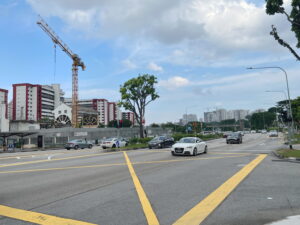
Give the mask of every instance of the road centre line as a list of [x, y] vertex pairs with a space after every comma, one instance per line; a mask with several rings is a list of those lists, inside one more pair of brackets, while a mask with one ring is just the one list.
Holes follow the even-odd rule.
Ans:
[[96, 154], [98, 153], [85, 155], [69, 157], [57, 159], [53, 159], [50, 161], [48, 159], [44, 160], [39, 160], [26, 162], [18, 163], [12, 163], [4, 165], [0, 165], [0, 168], [7, 167], [23, 165], [32, 164], [40, 163], [44, 162], [48, 162], [59, 161], [63, 160], [72, 159], [82, 158], [94, 156], [105, 155], [114, 154], [119, 152], [112, 152], [108, 153], [104, 153]]
[[14, 208], [2, 205], [0, 205], [0, 215], [3, 216], [23, 221], [31, 222], [32, 223], [44, 225], [54, 225], [52, 224], [59, 225], [97, 225], [95, 224], [89, 223], [75, 220], [58, 217], [41, 213], [19, 209]]
[[131, 176], [137, 193], [141, 204], [148, 223], [150, 225], [159, 225], [159, 222], [153, 210], [151, 205], [143, 188], [136, 174], [129, 158], [126, 152], [123, 152], [129, 171]]
[[258, 156], [234, 175], [225, 182], [213, 192], [204, 199], [175, 222], [173, 225], [198, 225], [202, 223], [229, 195], [256, 167], [268, 156], [264, 154], [261, 154]]
[[[128, 165], [125, 163], [116, 163], [112, 164], [103, 164], [93, 165], [83, 166], [65, 167], [57, 168], [37, 169], [22, 170], [4, 171], [0, 171], [0, 174], [21, 173], [34, 172], [52, 171], [59, 170], [77, 169], [86, 168], [108, 167], [113, 166], [121, 166]], [[239, 156], [232, 156], [214, 157], [202, 158], [192, 159], [172, 160], [151, 161], [141, 162], [133, 162], [132, 165], [151, 164], [163, 163], [174, 162], [180, 162], [194, 160], [199, 160], [214, 159], [233, 158], [247, 156], [249, 155], [241, 155]]]

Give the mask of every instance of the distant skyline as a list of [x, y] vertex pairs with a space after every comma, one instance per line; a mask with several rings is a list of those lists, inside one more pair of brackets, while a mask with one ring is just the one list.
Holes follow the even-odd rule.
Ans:
[[[54, 49], [52, 41], [36, 24], [39, 13], [69, 47], [82, 58], [87, 67], [86, 71], [79, 71], [79, 99], [104, 98], [114, 101], [120, 100], [119, 86], [129, 79], [145, 73], [152, 74], [158, 77], [157, 91], [161, 97], [148, 105], [146, 112], [146, 120], [147, 124], [179, 120], [186, 111], [203, 118], [203, 113], [209, 109], [221, 108], [230, 109], [246, 109], [253, 110], [272, 107], [279, 101], [285, 99], [282, 93], [269, 93], [265, 90], [287, 90], [283, 72], [275, 69], [263, 70], [245, 70], [250, 66], [282, 66], [287, 72], [289, 77], [291, 98], [300, 97], [300, 63], [295, 60], [288, 50], [279, 45], [269, 34], [272, 24], [277, 26], [279, 34], [295, 46], [295, 38], [283, 15], [269, 16], [265, 14], [264, 1], [252, 0], [174, 0], [132, 1], [128, 0], [100, 1], [80, 1], [58, 0], [47, 1], [37, 0], [1, 0], [0, 5], [1, 53], [0, 51], [1, 77], [0, 88], [9, 89], [9, 99], [12, 99], [12, 84], [19, 83], [45, 84], [60, 83], [62, 88], [66, 92], [65, 97], [71, 97], [71, 59], [57, 46], [56, 67], [54, 61]], [[291, 1], [284, 1], [287, 6]]]

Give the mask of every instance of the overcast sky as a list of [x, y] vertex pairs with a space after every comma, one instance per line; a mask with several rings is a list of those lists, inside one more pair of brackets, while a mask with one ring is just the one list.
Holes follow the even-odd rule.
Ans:
[[[291, 43], [295, 44], [295, 39], [283, 15], [269, 16], [265, 14], [264, 1], [253, 0], [89, 0], [0, 0], [0, 40], [1, 46], [0, 57], [1, 71], [0, 88], [10, 89], [10, 97], [12, 84], [24, 82], [42, 84], [60, 83], [67, 97], [71, 97], [71, 59], [57, 47], [56, 63], [55, 67], [53, 44], [47, 35], [36, 25], [37, 15], [41, 15], [69, 47], [82, 58], [87, 67], [86, 72], [79, 71], [79, 98], [105, 98], [112, 102], [120, 99], [119, 86], [129, 79], [145, 73], [152, 74], [158, 77], [157, 91], [161, 97], [149, 105], [146, 111], [146, 124], [178, 120], [187, 111], [203, 118], [203, 111], [219, 108], [232, 109], [249, 109], [268, 108], [284, 98], [283, 93], [267, 93], [266, 90], [286, 91], [284, 75], [280, 70], [245, 70], [250, 66], [282, 66], [289, 75], [291, 98], [300, 96], [300, 65], [286, 49], [280, 46], [269, 34], [272, 24], [277, 26], [279, 34]], [[290, 1], [285, 1], [287, 9]]]

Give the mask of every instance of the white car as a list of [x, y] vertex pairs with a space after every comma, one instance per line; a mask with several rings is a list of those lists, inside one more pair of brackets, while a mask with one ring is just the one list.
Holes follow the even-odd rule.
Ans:
[[128, 141], [127, 141], [123, 138], [109, 138], [102, 141], [101, 146], [103, 149], [110, 148], [116, 148], [123, 147], [128, 145]]
[[207, 145], [204, 141], [199, 138], [195, 137], [183, 137], [185, 138], [181, 138], [177, 143], [172, 146], [171, 153], [173, 155], [192, 155], [196, 156], [198, 154], [203, 153], [207, 153], [207, 149], [208, 149]]

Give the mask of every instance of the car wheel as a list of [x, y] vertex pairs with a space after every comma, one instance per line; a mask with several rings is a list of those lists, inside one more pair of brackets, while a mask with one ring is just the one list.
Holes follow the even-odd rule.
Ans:
[[125, 145], [127, 148], [128, 144], [128, 143], [126, 143]]
[[208, 153], [207, 152], [208, 147], [206, 146], [205, 145], [204, 154]]
[[112, 147], [112, 148], [116, 148], [116, 147], [115, 143]]
[[226, 143], [229, 144], [228, 140]]
[[196, 156], [197, 154], [197, 148], [194, 148], [193, 152], [193, 156]]
[[102, 146], [103, 149], [106, 149], [106, 146]]
[[173, 151], [171, 152], [172, 156], [175, 156], [175, 153]]
[[88, 148], [91, 149], [92, 149], [92, 145], [89, 145]]
[[151, 145], [150, 147], [149, 145], [149, 149], [152, 149]]
[[77, 150], [78, 149], [78, 145], [74, 146], [74, 149]]
[[67, 148], [65, 149], [70, 150], [70, 148]]

